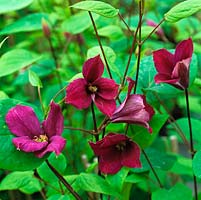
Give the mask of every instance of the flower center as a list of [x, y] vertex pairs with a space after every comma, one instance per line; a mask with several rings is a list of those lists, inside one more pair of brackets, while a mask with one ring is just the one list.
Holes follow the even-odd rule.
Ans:
[[121, 142], [115, 146], [119, 151], [123, 151], [124, 150], [126, 146], [126, 142], [124, 141], [122, 142]]
[[96, 86], [90, 85], [89, 84], [88, 89], [89, 91], [93, 93], [96, 93], [98, 89]]
[[38, 136], [34, 136], [33, 140], [37, 142], [48, 142], [48, 137], [45, 135], [40, 135]]

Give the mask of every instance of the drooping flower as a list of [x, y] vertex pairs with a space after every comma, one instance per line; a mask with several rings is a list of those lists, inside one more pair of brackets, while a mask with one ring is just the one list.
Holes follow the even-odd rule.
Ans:
[[152, 132], [152, 128], [150, 127], [148, 122], [149, 122], [154, 114], [154, 111], [152, 107], [146, 102], [146, 98], [144, 95], [134, 94], [130, 94], [132, 89], [134, 85], [135, 84], [133, 80], [129, 78], [126, 79], [129, 81], [128, 92], [126, 97], [122, 104], [118, 107], [110, 118], [111, 122], [116, 123], [125, 122], [123, 123], [136, 124], [141, 125], [148, 129], [150, 133]]
[[[155, 32], [160, 38], [164, 38], [165, 36], [163, 29], [159, 26]], [[152, 20], [148, 19], [149, 20], [146, 20], [147, 25], [155, 28], [156, 27], [159, 25]]]
[[39, 158], [43, 157], [46, 153], [51, 152], [55, 152], [56, 155], [59, 155], [64, 148], [66, 143], [66, 141], [61, 135], [63, 131], [63, 116], [60, 108], [58, 104], [57, 104], [52, 101], [50, 105], [50, 110], [46, 119], [40, 124], [40, 123], [35, 113], [32, 108], [28, 106], [18, 105], [14, 107], [9, 110], [6, 116], [6, 122], [10, 131], [18, 137], [12, 139], [13, 144], [18, 148], [16, 149], [26, 152], [32, 152]]
[[114, 80], [106, 78], [101, 77], [103, 73], [104, 67], [103, 63], [99, 55], [98, 56], [88, 59], [84, 64], [82, 73], [83, 73], [84, 78], [79, 78], [70, 83], [67, 87], [66, 103], [71, 104], [77, 108], [80, 109], [88, 108], [92, 102], [93, 101], [100, 111], [105, 114], [109, 116], [113, 113], [116, 107], [116, 105], [115, 98], [118, 93], [118, 86], [115, 82]]
[[114, 174], [116, 173], [124, 166], [132, 168], [139, 168], [141, 167], [140, 156], [140, 150], [139, 146], [135, 143], [128, 137], [122, 134], [121, 134], [110, 133], [101, 140], [95, 143], [91, 142], [89, 142], [90, 145], [93, 150], [95, 155], [98, 156], [99, 168], [102, 173], [109, 174]]
[[188, 88], [189, 82], [189, 66], [191, 61], [193, 50], [193, 45], [192, 40], [190, 37], [189, 39], [181, 41], [176, 47], [175, 53], [173, 54], [168, 51], [165, 49], [161, 49], [153, 52], [153, 57], [155, 66], [158, 73], [154, 78], [156, 83], [167, 83], [179, 89], [183, 90], [187, 88]]

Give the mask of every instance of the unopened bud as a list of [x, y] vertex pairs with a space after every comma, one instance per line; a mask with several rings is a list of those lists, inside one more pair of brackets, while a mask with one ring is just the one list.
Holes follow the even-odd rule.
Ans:
[[48, 38], [50, 37], [51, 33], [49, 26], [46, 20], [43, 18], [42, 21], [42, 27], [44, 35]]

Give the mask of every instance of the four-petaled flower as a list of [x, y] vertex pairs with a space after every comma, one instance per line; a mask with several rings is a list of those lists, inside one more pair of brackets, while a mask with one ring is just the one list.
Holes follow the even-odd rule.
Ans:
[[189, 66], [191, 61], [193, 50], [193, 45], [192, 40], [190, 37], [189, 39], [181, 41], [176, 47], [175, 53], [173, 54], [168, 51], [165, 49], [161, 49], [153, 52], [153, 57], [155, 66], [158, 73], [154, 78], [156, 83], [166, 83], [170, 84], [179, 89], [183, 90], [187, 88], [188, 88], [189, 82]]
[[146, 100], [144, 95], [134, 94], [130, 94], [133, 87], [135, 83], [131, 78], [127, 78], [128, 82], [129, 80], [128, 92], [126, 97], [122, 104], [118, 107], [110, 118], [111, 122], [116, 123], [124, 122], [125, 123], [142, 125], [148, 129], [150, 133], [152, 132], [152, 128], [148, 125], [150, 124], [148, 123], [154, 114], [154, 110], [153, 109], [150, 105], [146, 103]]
[[104, 66], [102, 61], [99, 55], [98, 56], [88, 59], [84, 64], [82, 73], [83, 73], [84, 78], [79, 78], [70, 83], [67, 88], [66, 103], [71, 104], [77, 108], [80, 109], [88, 108], [92, 102], [93, 101], [100, 111], [108, 116], [112, 116], [111, 115], [114, 111], [116, 107], [115, 97], [117, 96], [118, 92], [118, 86], [113, 79], [104, 78], [100, 77], [102, 76], [104, 70]]
[[65, 139], [61, 137], [63, 130], [63, 116], [60, 108], [58, 104], [57, 104], [52, 101], [50, 105], [50, 110], [46, 119], [40, 125], [40, 123], [35, 113], [32, 108], [28, 106], [18, 105], [14, 107], [9, 110], [6, 116], [6, 122], [10, 131], [18, 137], [12, 139], [13, 144], [18, 148], [16, 149], [26, 152], [32, 152], [39, 158], [43, 157], [46, 153], [51, 152], [55, 152], [58, 156], [64, 148], [66, 143]]
[[99, 168], [102, 173], [109, 174], [114, 174], [116, 173], [124, 166], [132, 168], [139, 168], [141, 167], [140, 156], [140, 150], [139, 146], [126, 136], [122, 134], [120, 134], [110, 133], [101, 140], [95, 143], [91, 142], [89, 142], [90, 145], [93, 150], [95, 155], [98, 156]]

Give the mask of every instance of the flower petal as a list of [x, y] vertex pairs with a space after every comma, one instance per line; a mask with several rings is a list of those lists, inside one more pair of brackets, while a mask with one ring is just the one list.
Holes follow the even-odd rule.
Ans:
[[21, 105], [17, 105], [9, 110], [6, 116], [6, 122], [10, 131], [15, 135], [18, 136], [28, 136], [31, 138], [35, 136], [38, 136], [42, 134], [42, 130], [40, 127], [40, 123], [35, 113], [31, 107]]
[[161, 50], [154, 51], [153, 54], [153, 58], [156, 69], [159, 73], [166, 74], [171, 74], [172, 71], [174, 67], [174, 55], [165, 49], [159, 49]]
[[106, 78], [100, 78], [94, 82], [93, 85], [96, 85], [98, 89], [98, 96], [99, 96], [105, 99], [110, 100], [114, 99], [117, 96], [118, 92], [118, 86], [119, 88], [118, 84], [116, 84], [114, 80]]
[[88, 94], [86, 89], [87, 85], [86, 81], [82, 78], [79, 78], [70, 83], [67, 87], [66, 93], [67, 91], [66, 99], [66, 103], [71, 104], [77, 108], [80, 109], [88, 108], [90, 105], [92, 101], [91, 96], [92, 95]]
[[129, 141], [126, 146], [124, 150], [121, 155], [121, 164], [124, 166], [134, 168], [139, 168], [141, 167], [140, 156], [140, 149], [138, 145], [132, 141]]
[[99, 55], [97, 56], [96, 56], [87, 60], [84, 64], [83, 69], [83, 75], [85, 79], [88, 83], [92, 83], [96, 80], [102, 76], [104, 69], [104, 65], [100, 57], [100, 55]]
[[59, 136], [54, 136], [50, 138], [50, 142], [48, 146], [43, 150], [36, 152], [35, 153], [36, 156], [40, 158], [44, 156], [46, 153], [51, 152], [55, 152], [56, 155], [59, 155], [62, 151], [64, 148], [66, 144], [66, 140], [63, 137]]
[[176, 47], [175, 54], [175, 64], [179, 61], [181, 61], [185, 59], [190, 58], [192, 57], [193, 49], [193, 43], [191, 38], [189, 38], [189, 39], [181, 41]]
[[179, 78], [174, 78], [174, 79], [169, 76], [170, 75], [162, 74], [158, 74], [154, 77], [155, 83], [159, 84], [157, 83], [167, 83], [171, 84], [175, 83], [179, 81]]
[[115, 100], [109, 100], [103, 99], [103, 98], [98, 96], [97, 94], [95, 97], [94, 104], [95, 102], [95, 104], [102, 113], [110, 117], [112, 115], [116, 108], [116, 104]]
[[50, 138], [55, 135], [61, 135], [63, 131], [64, 124], [64, 120], [60, 106], [52, 101], [50, 105], [50, 110], [46, 119], [47, 120], [44, 120], [42, 124], [45, 134]]
[[41, 150], [45, 148], [48, 144], [48, 142], [37, 142], [31, 139], [27, 136], [23, 136], [21, 137], [17, 137], [12, 139], [13, 144], [18, 148], [16, 149], [26, 152], [33, 152]]

